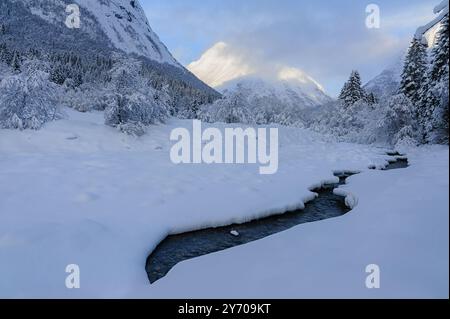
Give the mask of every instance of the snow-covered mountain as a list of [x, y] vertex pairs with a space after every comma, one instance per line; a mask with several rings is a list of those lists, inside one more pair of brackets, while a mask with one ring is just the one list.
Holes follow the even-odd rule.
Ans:
[[193, 62], [188, 65], [188, 69], [201, 79], [206, 83], [213, 87], [219, 87], [229, 81], [254, 73], [253, 68], [248, 64], [244, 55], [236, 50], [225, 42], [219, 42], [204, 52], [198, 60]]
[[[180, 64], [175, 59], [150, 26], [145, 14], [138, 0], [2, 0], [0, 4], [3, 8], [0, 12], [0, 24], [4, 24], [5, 31], [0, 36], [0, 41], [12, 49], [24, 52], [34, 49], [46, 52], [57, 53], [74, 53], [86, 56], [93, 56], [99, 54], [103, 56], [111, 56], [115, 53], [131, 56], [146, 61], [154, 71], [165, 76], [185, 83], [187, 87], [217, 96], [216, 92], [206, 85]], [[66, 26], [66, 20], [72, 12], [67, 10], [68, 5], [78, 4], [80, 11], [80, 27], [71, 29]]]
[[399, 88], [401, 80], [401, 76], [404, 62], [404, 56], [403, 54], [397, 58], [395, 63], [381, 72], [380, 74], [368, 82], [364, 87], [365, 91], [369, 93], [373, 93], [379, 100], [384, 100], [388, 98], [397, 92]]
[[218, 88], [223, 94], [223, 98], [216, 101], [213, 104], [202, 107], [199, 113], [200, 119], [209, 122], [216, 122], [258, 124], [263, 125], [275, 123], [290, 126], [305, 127], [311, 114], [315, 112], [321, 105], [327, 104], [333, 100], [323, 92], [320, 87], [313, 82], [309, 81], [305, 83], [300, 82], [297, 78], [291, 80], [290, 75], [294, 74], [292, 69], [284, 79], [272, 80], [254, 76], [246, 76], [227, 82]]
[[265, 99], [269, 100], [273, 103], [282, 107], [291, 108], [295, 108], [301, 110], [324, 104], [331, 101], [330, 97], [324, 93], [322, 89], [313, 82], [308, 82], [302, 83], [294, 79], [267, 80], [253, 76], [247, 76], [227, 82], [218, 88], [220, 92], [227, 94], [232, 93], [238, 89], [242, 91], [245, 95], [250, 104], [258, 104], [254, 101]]
[[[168, 114], [176, 116], [180, 114], [184, 117], [195, 116], [195, 110], [200, 105], [212, 102], [221, 95], [200, 80], [175, 60], [169, 51], [152, 30], [142, 8], [137, 0], [0, 0], [0, 68], [8, 67], [19, 79], [8, 79], [8, 86], [3, 91], [12, 90], [9, 86], [25, 86], [29, 77], [41, 72], [38, 78], [43, 87], [54, 87], [51, 91], [52, 95], [59, 95], [58, 100], [63, 104], [81, 111], [113, 109], [118, 105], [117, 98], [109, 98], [118, 92], [118, 86], [123, 91], [118, 94], [127, 96], [128, 102], [138, 101], [132, 117], [136, 121], [146, 115], [149, 123], [160, 121]], [[0, 127], [13, 128], [39, 127], [51, 119], [29, 103], [22, 107], [14, 108], [15, 103], [10, 102], [0, 115], [3, 121]], [[25, 107], [31, 108], [32, 112], [23, 112]], [[121, 116], [119, 122], [127, 121]], [[41, 95], [47, 90], [38, 90]], [[50, 97], [42, 96], [42, 101]]]
[[80, 31], [90, 34], [95, 39], [100, 35], [99, 28], [107, 38], [111, 46], [126, 53], [132, 53], [143, 56], [159, 63], [167, 63], [179, 67], [181, 67], [151, 28], [144, 12], [142, 8], [137, 0], [41, 0], [37, 1], [33, 0], [10, 0], [21, 3], [33, 14], [53, 24], [61, 25], [70, 13], [65, 11], [69, 4], [77, 4], [80, 8]]
[[179, 67], [181, 67], [151, 28], [144, 12], [137, 0], [104, 0], [100, 1], [86, 0], [75, 0], [81, 7], [91, 12], [95, 17], [99, 23], [102, 29], [115, 47], [127, 53], [135, 53], [144, 56], [161, 63], [167, 63]]
[[309, 75], [297, 68], [282, 66], [272, 63], [267, 63], [259, 65], [253, 61], [251, 56], [224, 42], [219, 42], [206, 51], [198, 60], [191, 63], [188, 68], [202, 80], [223, 93], [231, 94], [238, 89], [246, 98], [250, 104], [258, 104], [263, 98], [280, 107], [302, 109], [319, 105], [329, 102], [330, 98], [325, 92], [322, 86]]

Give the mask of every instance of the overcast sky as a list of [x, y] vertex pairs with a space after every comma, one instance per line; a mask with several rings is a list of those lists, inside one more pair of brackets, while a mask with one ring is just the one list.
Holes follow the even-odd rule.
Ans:
[[[260, 63], [282, 64], [302, 69], [322, 84], [330, 95], [336, 95], [353, 68], [360, 71], [364, 81], [369, 80], [395, 61], [408, 44], [418, 27], [428, 22], [434, 17], [433, 8], [441, 1], [437, 0], [387, 0], [373, 1], [351, 0], [165, 0], [141, 0], [152, 27], [176, 58], [185, 65], [198, 59], [202, 53], [219, 41], [223, 41], [244, 52]], [[368, 29], [365, 24], [366, 16], [366, 6], [371, 3], [377, 4], [381, 10], [381, 29]]]

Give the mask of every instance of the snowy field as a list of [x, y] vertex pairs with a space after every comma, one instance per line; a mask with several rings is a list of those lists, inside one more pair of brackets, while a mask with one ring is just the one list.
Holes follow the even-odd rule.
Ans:
[[[448, 189], [448, 147], [431, 147], [407, 150], [412, 165], [408, 169], [382, 172], [367, 170], [372, 164], [381, 167], [387, 164], [385, 149], [355, 144], [334, 143], [308, 131], [294, 128], [280, 128], [280, 168], [276, 175], [259, 175], [258, 165], [174, 165], [170, 160], [170, 132], [175, 127], [191, 127], [192, 121], [172, 120], [166, 125], [151, 127], [147, 135], [137, 140], [104, 125], [103, 113], [82, 114], [67, 110], [68, 119], [47, 124], [40, 132], [0, 130], [0, 297], [56, 297], [71, 298], [94, 297], [150, 297], [276, 297], [435, 297], [448, 298]], [[159, 282], [150, 287], [145, 270], [146, 258], [159, 242], [169, 234], [245, 221], [301, 207], [315, 195], [308, 190], [328, 181], [334, 181], [333, 172], [342, 170], [362, 171], [360, 175], [352, 177], [343, 189], [357, 205], [354, 211], [341, 218], [299, 226], [288, 231], [246, 245], [181, 263]], [[381, 267], [381, 290], [369, 290], [365, 287], [366, 265], [375, 263]], [[81, 271], [81, 289], [69, 290], [65, 285], [67, 264], [79, 264]]]

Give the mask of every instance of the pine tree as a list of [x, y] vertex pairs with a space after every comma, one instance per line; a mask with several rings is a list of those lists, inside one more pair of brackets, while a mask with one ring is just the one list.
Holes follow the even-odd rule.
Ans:
[[21, 63], [21, 59], [19, 54], [16, 52], [15, 52], [12, 59], [11, 64], [12, 69], [16, 72], [20, 72]]
[[67, 72], [65, 68], [62, 65], [58, 64], [53, 66], [51, 71], [50, 72], [50, 81], [59, 85], [63, 85], [67, 78]]
[[222, 99], [219, 99], [209, 105], [204, 105], [200, 110], [198, 114], [198, 118], [204, 121], [209, 122], [240, 123], [251, 124], [255, 123], [254, 114], [251, 112], [249, 103], [244, 92], [245, 88], [239, 83], [234, 91], [226, 91]]
[[412, 103], [417, 105], [420, 104], [421, 98], [421, 89], [426, 81], [427, 63], [427, 47], [421, 40], [414, 38], [409, 49], [406, 57], [401, 80], [400, 88], [400, 92], [410, 99]]
[[449, 143], [449, 124], [448, 100], [449, 90], [448, 86], [449, 78], [449, 35], [448, 31], [449, 23], [448, 13], [444, 18], [438, 34], [436, 44], [432, 52], [432, 57], [431, 66], [428, 78], [427, 89], [424, 93], [424, 108], [422, 122], [425, 129], [425, 138], [427, 142], [434, 143]]
[[345, 83], [340, 95], [339, 98], [348, 107], [365, 98], [366, 94], [362, 86], [361, 78], [358, 71], [352, 71], [351, 75], [348, 81]]
[[430, 74], [430, 78], [432, 82], [438, 82], [444, 80], [445, 77], [448, 77], [449, 71], [449, 15], [447, 14], [444, 18], [442, 22], [441, 28], [438, 34], [437, 39], [436, 45], [433, 49], [432, 54], [432, 65]]
[[387, 106], [384, 113], [383, 111], [381, 120], [377, 123], [380, 133], [385, 135], [388, 142], [393, 145], [406, 140], [415, 145], [416, 132], [415, 127], [415, 121], [414, 106], [409, 99], [403, 94], [399, 94], [391, 97], [387, 102]]
[[0, 62], [4, 62], [7, 63], [9, 54], [10, 54], [8, 49], [5, 44], [0, 44]]
[[378, 103], [377, 99], [372, 91], [371, 93], [370, 93], [366, 96], [366, 100], [369, 105], [373, 105], [377, 103]]

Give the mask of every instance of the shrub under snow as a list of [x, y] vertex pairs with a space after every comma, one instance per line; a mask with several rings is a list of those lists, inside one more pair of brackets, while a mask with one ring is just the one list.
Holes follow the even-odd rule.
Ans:
[[105, 110], [105, 124], [119, 129], [123, 132], [133, 135], [140, 136], [145, 133], [145, 126], [164, 122], [169, 117], [169, 107], [166, 103], [166, 100], [162, 93], [155, 90], [140, 81], [139, 73], [140, 67], [138, 62], [133, 63], [128, 62], [117, 66], [112, 72], [112, 84], [108, 98], [104, 98], [103, 101], [106, 105]]
[[254, 123], [254, 119], [253, 115], [250, 111], [246, 101], [239, 96], [229, 96], [218, 100], [212, 104], [204, 106], [199, 112], [198, 117], [203, 121], [212, 123], [215, 122], [221, 122], [230, 124], [235, 123], [243, 123], [247, 124]]
[[362, 100], [358, 101], [349, 107], [340, 101], [335, 102], [323, 107], [311, 120], [309, 124], [311, 128], [318, 132], [330, 134], [340, 140], [345, 141], [361, 143], [369, 143], [388, 144], [395, 145], [399, 143], [417, 144], [417, 120], [415, 117], [413, 104], [404, 94], [399, 94], [391, 97], [387, 102], [375, 104], [370, 104]]
[[13, 129], [40, 129], [44, 123], [60, 118], [59, 104], [57, 96], [58, 88], [48, 80], [48, 74], [40, 71], [36, 71], [31, 74], [26, 74], [22, 73], [5, 77], [0, 81], [0, 128]]

